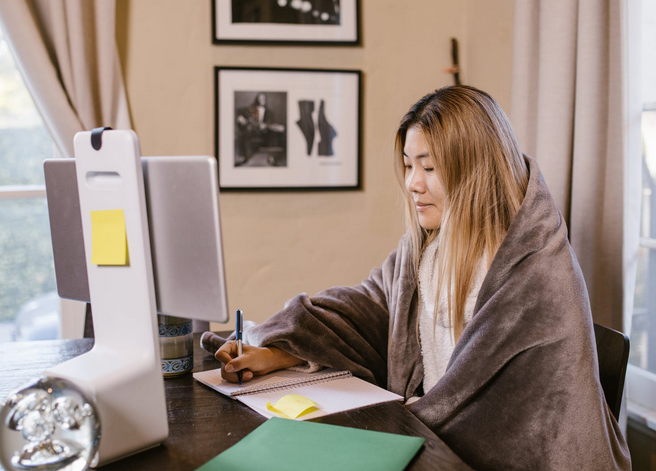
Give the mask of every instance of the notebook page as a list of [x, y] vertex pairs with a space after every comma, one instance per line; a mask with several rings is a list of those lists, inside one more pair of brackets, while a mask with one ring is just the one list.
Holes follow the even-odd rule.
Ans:
[[221, 368], [192, 374], [195, 379], [227, 396], [236, 396], [242, 394], [249, 394], [254, 390], [266, 390], [271, 388], [290, 385], [310, 381], [315, 381], [336, 376], [350, 375], [350, 372], [331, 369], [324, 369], [318, 372], [312, 373], [305, 373], [289, 370], [278, 370], [263, 376], [256, 377], [240, 386], [238, 384], [225, 381], [221, 376]]
[[296, 420], [306, 420], [334, 413], [353, 409], [379, 403], [397, 400], [404, 400], [401, 396], [381, 388], [356, 377], [353, 376], [316, 384], [302, 385], [294, 387], [248, 395], [237, 396], [237, 399], [264, 416], [269, 418], [277, 416], [266, 409], [266, 405], [269, 401], [273, 404], [282, 397], [288, 394], [299, 394], [317, 403], [319, 409], [308, 414], [301, 416]]

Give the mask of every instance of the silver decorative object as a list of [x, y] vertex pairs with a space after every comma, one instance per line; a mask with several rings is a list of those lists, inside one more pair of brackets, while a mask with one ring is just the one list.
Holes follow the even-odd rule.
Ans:
[[88, 469], [96, 459], [100, 438], [100, 422], [94, 405], [76, 385], [64, 379], [51, 377], [41, 377], [9, 395], [2, 404], [0, 411], [0, 462], [5, 470], [79, 471]]

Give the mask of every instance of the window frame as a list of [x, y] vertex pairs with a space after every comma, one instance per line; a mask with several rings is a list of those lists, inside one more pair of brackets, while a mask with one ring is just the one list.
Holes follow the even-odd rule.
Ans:
[[[656, 431], [656, 374], [648, 370], [632, 364], [628, 364], [626, 373], [627, 395], [627, 409], [629, 417]], [[656, 251], [656, 238], [639, 236], [639, 247], [651, 251]], [[643, 103], [641, 114], [647, 112], [656, 112], [656, 102]], [[631, 314], [635, 316], [635, 307]], [[642, 153], [640, 158], [643, 158]]]
[[0, 200], [31, 198], [35, 198], [46, 197], [45, 185], [0, 185]]

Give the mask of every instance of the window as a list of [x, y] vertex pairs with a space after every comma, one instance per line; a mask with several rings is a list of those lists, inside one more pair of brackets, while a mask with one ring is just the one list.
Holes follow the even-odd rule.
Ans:
[[649, 372], [656, 374], [656, 100], [652, 103], [643, 104], [642, 121], [642, 146], [643, 150], [641, 228], [633, 317], [632, 321], [630, 363]]
[[53, 156], [53, 143], [15, 65], [8, 44], [0, 30], [0, 341], [45, 339], [59, 337], [60, 302], [56, 292], [53, 261], [43, 175], [43, 160]]
[[640, 18], [642, 34], [641, 42], [642, 56], [640, 60], [642, 72], [642, 117], [641, 122], [642, 144], [642, 196], [640, 240], [631, 336], [631, 349], [627, 374], [629, 409], [629, 416], [656, 431], [656, 61], [652, 53], [656, 47], [656, 2], [643, 0]]

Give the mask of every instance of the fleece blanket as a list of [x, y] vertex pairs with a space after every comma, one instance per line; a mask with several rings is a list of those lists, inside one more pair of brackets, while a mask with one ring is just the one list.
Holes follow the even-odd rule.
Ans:
[[275, 346], [305, 360], [333, 368], [350, 370], [353, 374], [408, 398], [422, 396], [406, 407], [433, 430], [462, 459], [474, 469], [630, 470], [629, 450], [615, 420], [606, 405], [600, 384], [589, 299], [580, 268], [568, 240], [566, 226], [533, 159], [526, 157], [530, 175], [526, 196], [493, 260], [479, 292], [473, 316], [456, 345], [444, 376], [428, 391], [422, 391], [423, 370], [420, 341], [417, 334], [418, 297], [417, 278], [411, 259], [409, 240], [405, 235], [394, 252], [358, 286], [329, 288], [312, 297], [302, 293], [291, 300], [284, 309], [248, 332], [256, 344]]

